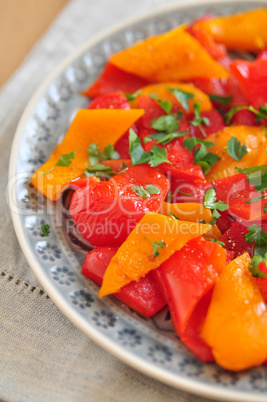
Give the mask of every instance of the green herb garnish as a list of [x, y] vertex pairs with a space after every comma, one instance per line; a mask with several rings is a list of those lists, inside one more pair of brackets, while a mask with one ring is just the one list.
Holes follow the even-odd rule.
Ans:
[[202, 117], [200, 113], [200, 104], [198, 103], [194, 103], [194, 111], [195, 119], [189, 122], [195, 127], [198, 127], [200, 130], [203, 136], [205, 137], [207, 136], [205, 131], [203, 127], [203, 125], [205, 126], [209, 126], [210, 124], [210, 122], [208, 118], [206, 117]]
[[255, 241], [254, 248], [254, 255], [261, 255], [263, 258], [267, 250], [267, 233], [265, 233], [262, 229], [262, 227], [256, 224], [252, 224], [248, 228], [247, 227], [248, 233], [244, 235], [245, 239], [247, 243], [252, 244], [254, 240]]
[[219, 212], [217, 211], [224, 211], [228, 209], [229, 205], [224, 203], [223, 201], [217, 201], [215, 188], [211, 188], [206, 191], [204, 199], [204, 203], [203, 203], [205, 207], [210, 209], [214, 211], [213, 212], [212, 217], [209, 223], [209, 224], [213, 226], [216, 222], [217, 221], [215, 220], [221, 216]]
[[140, 138], [136, 134], [133, 129], [129, 129], [129, 146], [131, 159], [133, 165], [136, 165], [144, 163], [148, 163], [150, 166], [155, 167], [163, 163], [167, 163], [172, 164], [167, 158], [167, 153], [165, 148], [161, 148], [157, 146], [152, 147], [150, 152], [146, 152], [142, 147]]
[[136, 194], [144, 198], [149, 198], [149, 195], [159, 194], [160, 192], [159, 188], [155, 186], [148, 184], [143, 187], [141, 186], [133, 186], [132, 189], [135, 193]]
[[267, 118], [267, 106], [260, 106], [258, 110], [256, 109], [251, 105], [247, 106], [243, 106], [233, 107], [226, 115], [226, 124], [230, 124], [230, 123], [232, 119], [236, 113], [242, 110], [248, 110], [255, 114], [256, 118], [255, 117], [256, 122], [260, 122], [259, 123], [266, 118]]
[[183, 137], [184, 136], [188, 133], [187, 129], [186, 131], [176, 132], [165, 134], [167, 133], [161, 133], [151, 134], [150, 136], [146, 137], [145, 142], [144, 140], [145, 143], [151, 141], [152, 138], [157, 140], [157, 144], [160, 144], [165, 145], [172, 141], [172, 140]]
[[43, 224], [41, 227], [42, 232], [43, 236], [44, 236], [48, 237], [49, 235], [48, 231], [49, 231], [50, 226], [47, 224]]
[[245, 168], [240, 168], [236, 167], [237, 172], [242, 174], [246, 174], [247, 178], [247, 182], [252, 185], [255, 185], [255, 190], [259, 192], [267, 190], [267, 165], [259, 165], [261, 166], [256, 166]]
[[169, 215], [177, 220], [180, 220], [180, 218], [172, 213], [172, 212], [169, 211], [168, 213]]
[[225, 243], [219, 240], [214, 238], [210, 238], [209, 241], [214, 242], [215, 242], [223, 247], [225, 247]]
[[176, 116], [172, 114], [164, 116], [162, 116], [158, 117], [160, 118], [154, 119], [151, 123], [151, 127], [156, 130], [162, 132], [170, 133], [175, 131], [178, 127], [179, 125]]
[[226, 96], [222, 96], [210, 94], [208, 95], [210, 99], [210, 100], [220, 104], [220, 105], [225, 106], [229, 105], [229, 103], [230, 103], [232, 99], [232, 95]]
[[158, 256], [159, 254], [159, 248], [161, 248], [166, 247], [166, 243], [162, 241], [158, 242], [151, 241], [151, 240], [145, 237], [145, 239], [149, 241], [152, 244], [153, 248], [153, 254], [154, 258]]
[[244, 203], [245, 204], [250, 204], [258, 201], [266, 197], [265, 195], [261, 195], [261, 196], [254, 197], [254, 198]]
[[125, 96], [129, 102], [130, 101], [135, 100], [142, 92], [142, 90], [140, 89], [138, 90], [134, 93], [125, 93]]
[[172, 108], [172, 104], [170, 102], [166, 101], [162, 101], [159, 99], [157, 99], [157, 101], [161, 108], [168, 114], [170, 114]]
[[247, 149], [246, 145], [241, 145], [241, 143], [234, 135], [227, 143], [227, 152], [229, 156], [238, 161], [240, 161], [247, 153]]
[[211, 152], [208, 152], [207, 149], [215, 145], [215, 143], [206, 141], [195, 137], [191, 138], [186, 138], [183, 143], [183, 146], [191, 152], [197, 144], [200, 144], [201, 146], [195, 150], [194, 155], [194, 162], [202, 167], [203, 173], [205, 174], [209, 172], [211, 166], [215, 164], [220, 158], [216, 155]]
[[52, 168], [46, 172], [43, 173], [43, 175], [45, 175], [50, 172], [57, 166], [67, 167], [71, 164], [73, 159], [74, 159], [76, 152], [77, 151], [74, 151], [67, 154], [63, 154]]
[[265, 253], [264, 256], [258, 255], [254, 255], [249, 264], [248, 268], [251, 273], [253, 277], [260, 278], [266, 278], [267, 276], [267, 274], [260, 270], [259, 268], [259, 264], [263, 262], [266, 264], [267, 264], [267, 253]]
[[192, 93], [190, 93], [177, 88], [167, 88], [167, 90], [173, 93], [177, 100], [182, 106], [185, 110], [189, 111], [189, 105], [188, 101], [193, 99], [196, 96]]

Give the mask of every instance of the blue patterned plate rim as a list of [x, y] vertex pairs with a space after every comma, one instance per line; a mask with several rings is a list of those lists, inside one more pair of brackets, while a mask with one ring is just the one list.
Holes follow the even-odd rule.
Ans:
[[[263, 394], [257, 394], [233, 389], [224, 389], [222, 394], [222, 388], [218, 388], [215, 380], [213, 384], [208, 384], [197, 382], [194, 377], [188, 378], [183, 377], [155, 365], [151, 362], [146, 361], [141, 357], [127, 350], [122, 346], [110, 339], [96, 327], [90, 323], [76, 310], [72, 308], [67, 301], [65, 296], [52, 285], [51, 280], [45, 273], [41, 263], [33, 252], [33, 250], [26, 238], [24, 222], [14, 211], [11, 211], [14, 226], [20, 245], [29, 264], [35, 275], [51, 298], [61, 311], [82, 331], [105, 350], [135, 369], [162, 382], [180, 389], [199, 395], [219, 400], [246, 401], [267, 401], [267, 397]], [[194, 6], [198, 7], [203, 6], [214, 5], [214, 0], [198, 1], [192, 0], [188, 0], [177, 5], [166, 6], [158, 10], [147, 13], [141, 16], [129, 19], [115, 26], [104, 31], [88, 41], [81, 46], [61, 63], [43, 83], [39, 87], [34, 94], [26, 107], [18, 125], [13, 142], [10, 160], [9, 171], [9, 177], [10, 181], [18, 172], [17, 168], [20, 151], [20, 145], [24, 138], [26, 125], [33, 114], [37, 104], [48, 89], [49, 85], [73, 63], [78, 57], [91, 48], [110, 36], [137, 23], [141, 23], [148, 19], [153, 19], [161, 15], [169, 13], [173, 11], [185, 10]], [[249, 0], [241, 1], [221, 0], [215, 5], [234, 4], [246, 4], [252, 8], [255, 3]], [[19, 196], [13, 187], [9, 186], [9, 199]], [[267, 4], [266, 0], [260, 0], [256, 2], [258, 6]]]

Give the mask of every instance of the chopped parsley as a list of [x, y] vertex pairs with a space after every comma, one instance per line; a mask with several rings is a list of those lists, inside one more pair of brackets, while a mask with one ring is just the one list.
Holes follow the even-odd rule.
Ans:
[[104, 176], [107, 178], [108, 178], [112, 175], [116, 175], [123, 172], [124, 168], [121, 172], [115, 172], [110, 166], [99, 163], [98, 163], [91, 167], [89, 165], [84, 173], [87, 177], [94, 176], [98, 177], [103, 176]]
[[179, 124], [175, 115], [171, 114], [169, 115], [161, 116], [151, 122], [151, 127], [156, 130], [162, 132], [170, 133], [173, 132], [178, 129], [179, 125]]
[[49, 236], [49, 232], [50, 226], [48, 224], [44, 224], [41, 226], [42, 234], [42, 235], [47, 237]]
[[140, 138], [136, 134], [133, 129], [129, 129], [129, 147], [132, 164], [135, 165], [146, 163], [153, 167], [155, 167], [163, 163], [167, 163], [172, 164], [167, 158], [167, 153], [165, 148], [161, 148], [157, 146], [152, 147], [150, 152], [146, 152], [142, 147]]
[[144, 198], [149, 198], [149, 195], [158, 194], [160, 193], [160, 191], [158, 187], [148, 184], [143, 187], [141, 186], [133, 186], [132, 189], [135, 193], [136, 194]]
[[190, 93], [177, 88], [167, 88], [167, 90], [173, 93], [177, 100], [182, 106], [186, 111], [189, 111], [189, 105], [188, 101], [193, 99], [196, 96], [192, 93]]
[[242, 110], [248, 110], [252, 112], [256, 116], [255, 118], [256, 122], [260, 122], [259, 123], [266, 118], [267, 118], [267, 105], [263, 106], [260, 106], [258, 110], [256, 109], [251, 105], [247, 106], [243, 106], [233, 107], [226, 115], [226, 124], [230, 124], [230, 123], [232, 119], [236, 113]]
[[236, 167], [237, 172], [242, 174], [246, 174], [247, 178], [247, 182], [252, 185], [255, 185], [255, 190], [259, 192], [267, 190], [267, 165], [259, 165], [261, 166], [256, 166], [244, 168], [244, 169]]
[[216, 155], [211, 152], [208, 152], [207, 149], [215, 145], [215, 143], [206, 141], [195, 137], [191, 138], [186, 138], [183, 143], [183, 146], [191, 152], [197, 144], [198, 144], [202, 145], [195, 150], [194, 155], [194, 162], [202, 167], [203, 173], [205, 174], [209, 172], [211, 166], [215, 164], [220, 158]]
[[232, 95], [226, 96], [222, 96], [210, 94], [208, 95], [210, 99], [210, 100], [219, 104], [222, 106], [226, 106], [229, 105], [232, 99]]
[[172, 217], [177, 220], [180, 220], [180, 218], [172, 213], [172, 212], [169, 211], [168, 214]]
[[45, 175], [50, 172], [57, 166], [67, 167], [71, 164], [73, 159], [74, 159], [76, 152], [77, 151], [74, 151], [67, 154], [63, 154], [52, 168], [46, 172], [43, 173], [43, 175]]
[[247, 153], [247, 149], [246, 145], [241, 145], [241, 143], [234, 135], [227, 143], [227, 152], [229, 156], [238, 161], [240, 161]]
[[249, 266], [248, 268], [251, 273], [253, 277], [260, 278], [266, 278], [267, 276], [267, 274], [260, 270], [259, 267], [259, 263], [260, 265], [263, 261], [267, 267], [267, 253], [265, 253], [264, 256], [258, 255], [254, 255], [249, 264]]
[[186, 131], [177, 132], [169, 133], [161, 133], [151, 134], [151, 135], [146, 137], [144, 141], [146, 143], [150, 141], [151, 141], [152, 138], [157, 140], [157, 144], [167, 145], [169, 142], [177, 138], [180, 138], [184, 136], [188, 133], [187, 129]]
[[99, 147], [95, 142], [88, 147], [88, 151], [89, 163], [92, 166], [98, 164], [99, 159], [102, 161], [109, 159], [119, 159], [120, 157], [119, 153], [118, 152], [114, 150], [114, 146], [111, 144], [107, 145], [104, 149], [104, 152], [99, 151]]
[[260, 255], [263, 257], [267, 251], [267, 233], [265, 233], [262, 229], [262, 227], [256, 224], [253, 224], [248, 227], [248, 233], [244, 235], [246, 242], [250, 244], [254, 242], [255, 240], [254, 249], [254, 255]]
[[134, 93], [125, 93], [125, 96], [129, 102], [130, 101], [135, 100], [142, 92], [142, 90], [140, 89], [138, 90]]
[[162, 241], [158, 242], [151, 241], [151, 240], [145, 237], [145, 239], [149, 241], [152, 244], [153, 248], [153, 254], [154, 258], [158, 256], [159, 254], [159, 248], [161, 248], [166, 247], [166, 243]]
[[163, 101], [159, 99], [157, 99], [157, 101], [161, 108], [168, 114], [170, 114], [172, 108], [172, 104], [171, 103], [167, 101]]
[[245, 204], [250, 204], [258, 201], [266, 197], [265, 195], [261, 195], [261, 196], [254, 197], [254, 198], [244, 203]]
[[209, 241], [214, 242], [215, 242], [220, 245], [220, 246], [225, 247], [225, 243], [215, 238], [210, 238]]
[[267, 211], [267, 204], [265, 204], [263, 211], [264, 212], [266, 213]]
[[177, 190], [178, 193], [191, 197], [194, 197], [194, 195], [189, 193], [184, 192], [180, 190]]
[[219, 212], [217, 211], [224, 211], [228, 209], [229, 208], [228, 204], [226, 204], [222, 201], [217, 201], [215, 188], [211, 188], [206, 191], [204, 199], [204, 203], [203, 203], [205, 207], [210, 209], [213, 210], [212, 217], [209, 223], [209, 224], [213, 226], [216, 222], [216, 219], [220, 217], [221, 216]]
[[198, 103], [194, 103], [194, 111], [195, 119], [189, 122], [195, 127], [198, 127], [200, 130], [203, 136], [205, 137], [207, 136], [205, 131], [203, 127], [203, 125], [205, 126], [209, 126], [210, 124], [210, 122], [208, 118], [206, 117], [202, 117], [200, 113], [200, 104]]

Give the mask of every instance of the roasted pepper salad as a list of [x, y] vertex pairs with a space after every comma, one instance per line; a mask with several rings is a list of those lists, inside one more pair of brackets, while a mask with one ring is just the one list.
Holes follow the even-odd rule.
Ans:
[[[205, 16], [189, 25], [182, 25], [168, 32], [148, 38], [110, 57], [99, 77], [82, 95], [91, 99], [88, 107], [78, 111], [62, 142], [55, 148], [47, 162], [34, 173], [31, 179], [34, 186], [49, 199], [58, 201], [64, 189], [71, 187], [73, 193], [68, 211], [79, 232], [91, 247], [84, 261], [82, 273], [101, 286], [99, 296], [113, 295], [147, 320], [167, 305], [173, 326], [180, 340], [201, 360], [207, 362], [214, 361], [225, 369], [235, 371], [266, 363], [267, 359], [267, 80], [267, 9], [257, 9], [241, 14], [223, 17]], [[45, 228], [45, 236], [49, 235], [49, 228]]]

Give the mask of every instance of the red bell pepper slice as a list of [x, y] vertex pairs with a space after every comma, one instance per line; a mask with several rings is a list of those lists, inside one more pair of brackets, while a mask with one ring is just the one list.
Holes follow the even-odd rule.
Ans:
[[252, 258], [254, 254], [254, 243], [251, 244], [247, 243], [244, 236], [248, 233], [247, 227], [245, 225], [238, 221], [236, 221], [231, 227], [231, 228], [226, 231], [220, 239], [220, 241], [224, 242], [225, 244], [225, 248], [230, 251], [234, 251], [234, 257], [232, 258], [235, 258], [244, 253], [247, 251], [251, 258]]
[[222, 247], [215, 243], [206, 241], [202, 238], [198, 238], [191, 241], [154, 271], [155, 278], [159, 281], [162, 291], [166, 298], [174, 328], [178, 335], [192, 352], [204, 361], [210, 361], [214, 360], [209, 347], [199, 336], [201, 325], [207, 310], [207, 303], [204, 302], [197, 308], [203, 297], [209, 294], [226, 262], [226, 252]]
[[[81, 188], [73, 194], [70, 206], [70, 213], [79, 230], [85, 239], [95, 246], [114, 246], [121, 245], [135, 226], [141, 220], [145, 213], [149, 211], [156, 212], [160, 210], [169, 189], [169, 181], [159, 170], [148, 165], [140, 165], [129, 167], [124, 173], [117, 175], [105, 182], [101, 182], [93, 186]], [[152, 194], [145, 198], [135, 193], [132, 187], [139, 186], [143, 187], [149, 184], [158, 188], [159, 194]]]
[[116, 91], [120, 91], [126, 93], [134, 93], [139, 89], [149, 84], [147, 80], [121, 70], [108, 62], [105, 66], [101, 74], [98, 78], [83, 94], [89, 98], [93, 98], [100, 95]]
[[[163, 308], [167, 304], [162, 294], [159, 286], [153, 277], [152, 273], [150, 271], [146, 276], [135, 282], [134, 281], [123, 287], [119, 292], [114, 294], [114, 296], [140, 315], [146, 318], [150, 318]], [[86, 256], [82, 270], [83, 275], [89, 278], [99, 285], [102, 285], [103, 277], [107, 267], [109, 264], [111, 259], [116, 253], [118, 249], [117, 247], [109, 248], [111, 247], [99, 247], [89, 252]]]
[[[215, 133], [225, 128], [225, 124], [223, 119], [220, 113], [214, 108], [209, 111], [208, 111], [201, 113], [201, 116], [209, 119], [209, 124], [208, 126], [204, 126], [203, 128], [207, 136], [211, 134]], [[199, 127], [195, 127], [193, 124], [189, 124], [189, 134], [191, 137], [195, 137], [203, 139], [205, 139]], [[188, 119], [189, 121], [194, 120], [194, 116], [189, 114]]]
[[[109, 93], [98, 96], [90, 102], [87, 108], [90, 109], [120, 109], [129, 110], [130, 108], [128, 101], [124, 94], [120, 92], [116, 92], [112, 93]], [[130, 159], [129, 146], [129, 130], [122, 135], [120, 139], [118, 139], [113, 148], [119, 153], [121, 159]], [[131, 128], [137, 133], [137, 128], [135, 124]]]
[[230, 65], [230, 69], [233, 75], [236, 77], [249, 104], [253, 105], [257, 110], [260, 106], [264, 106], [267, 102], [267, 60], [265, 57], [261, 57], [253, 62], [249, 62], [244, 60], [234, 60]]
[[111, 92], [113, 93], [109, 93], [101, 95], [100, 95], [95, 98], [88, 104], [87, 109], [120, 109], [129, 110], [130, 108], [128, 101], [124, 94], [120, 92]]

